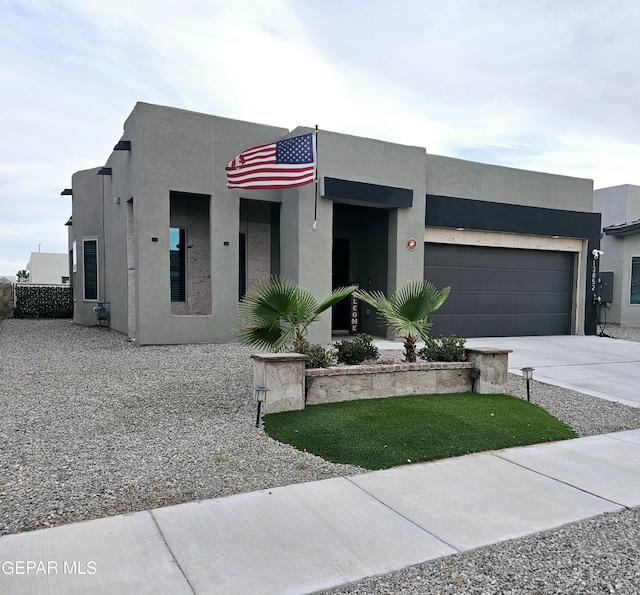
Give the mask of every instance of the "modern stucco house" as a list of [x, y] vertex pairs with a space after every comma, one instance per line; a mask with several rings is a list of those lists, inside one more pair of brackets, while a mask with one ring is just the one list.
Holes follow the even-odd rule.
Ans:
[[640, 324], [640, 186], [630, 185], [622, 185], [594, 191], [594, 209], [602, 214], [603, 236], [601, 242], [602, 252], [600, 270], [613, 272], [611, 301], [602, 307], [600, 311], [601, 322], [609, 322], [621, 324]]
[[[487, 336], [596, 333], [592, 286], [593, 250], [600, 247], [600, 215], [593, 210], [593, 181], [496, 166], [428, 154], [425, 149], [324, 131], [317, 132], [318, 183], [281, 190], [227, 189], [225, 165], [246, 148], [313, 131], [309, 128], [285, 129], [139, 102], [124, 124], [124, 133], [104, 165], [72, 175], [72, 215], [69, 232], [77, 324], [96, 324], [95, 303], [108, 302], [110, 326], [144, 344], [230, 341], [239, 325], [236, 310], [240, 297], [258, 279], [273, 273], [292, 279], [322, 298], [334, 287], [355, 282], [390, 294], [407, 281], [426, 278], [439, 287], [452, 286], [451, 295], [434, 319], [433, 335]], [[349, 307], [346, 303], [321, 319], [312, 329], [310, 340], [328, 343], [334, 333], [349, 328]], [[375, 313], [363, 306], [360, 312], [360, 331], [381, 336]]]

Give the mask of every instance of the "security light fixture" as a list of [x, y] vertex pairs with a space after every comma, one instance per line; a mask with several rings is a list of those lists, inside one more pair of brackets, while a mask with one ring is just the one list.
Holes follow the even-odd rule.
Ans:
[[72, 189], [70, 188], [65, 188], [61, 193], [62, 196], [69, 195], [69, 196], [72, 195]]
[[258, 404], [256, 422], [256, 428], [259, 427], [260, 419], [261, 407], [263, 402], [266, 402], [267, 393], [270, 389], [268, 387], [259, 385], [253, 387], [254, 393], [254, 397]]
[[521, 369], [521, 370], [523, 374], [523, 379], [527, 380], [526, 381], [527, 393], [527, 401], [530, 401], [530, 381], [532, 378], [532, 373], [534, 369], [530, 367], [525, 367]]
[[131, 141], [127, 140], [121, 140], [115, 145], [113, 150], [116, 151], [130, 151], [131, 149]]
[[97, 175], [108, 175], [108, 176], [112, 175], [112, 168], [108, 167], [102, 167], [97, 173]]

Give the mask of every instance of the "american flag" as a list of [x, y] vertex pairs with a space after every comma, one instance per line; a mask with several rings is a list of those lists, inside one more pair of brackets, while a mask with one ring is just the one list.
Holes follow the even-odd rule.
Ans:
[[315, 180], [316, 157], [315, 136], [312, 132], [307, 134], [248, 149], [242, 152], [226, 165], [228, 188], [261, 189], [274, 189], [291, 188], [307, 184]]

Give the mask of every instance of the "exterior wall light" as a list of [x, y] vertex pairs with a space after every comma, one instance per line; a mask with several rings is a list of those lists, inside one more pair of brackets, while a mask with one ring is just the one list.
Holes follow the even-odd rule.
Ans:
[[530, 367], [525, 367], [521, 369], [521, 370], [523, 374], [523, 379], [527, 380], [526, 381], [527, 393], [527, 401], [530, 401], [530, 381], [532, 378], [534, 369]]
[[112, 174], [112, 168], [108, 167], [102, 167], [97, 173], [97, 175], [106, 175], [111, 176]]
[[254, 397], [258, 404], [256, 420], [256, 428], [259, 427], [261, 410], [262, 403], [266, 401], [267, 393], [270, 389], [265, 386], [253, 386], [254, 393]]

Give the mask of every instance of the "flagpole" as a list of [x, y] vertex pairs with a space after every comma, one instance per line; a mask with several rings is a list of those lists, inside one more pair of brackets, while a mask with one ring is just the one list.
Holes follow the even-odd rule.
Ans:
[[314, 212], [314, 219], [312, 225], [312, 229], [315, 230], [317, 229], [317, 217], [318, 195], [318, 176], [319, 166], [318, 143], [318, 126], [316, 123], [315, 130], [315, 158], [316, 162], [315, 179], [315, 189]]

